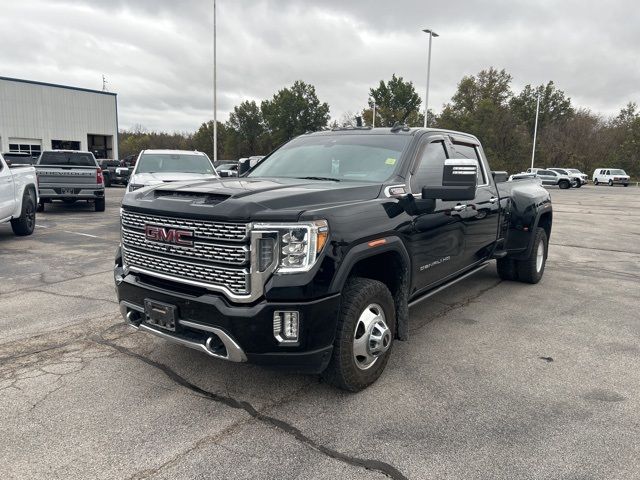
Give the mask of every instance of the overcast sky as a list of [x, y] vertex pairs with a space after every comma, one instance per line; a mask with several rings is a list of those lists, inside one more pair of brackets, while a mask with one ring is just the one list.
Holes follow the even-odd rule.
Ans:
[[[461, 77], [491, 66], [505, 69], [513, 75], [515, 92], [528, 83], [537, 84], [551, 80], [571, 97], [574, 104], [606, 114], [613, 114], [629, 101], [640, 102], [640, 9], [636, 1], [499, 0], [438, 2], [423, 0], [335, 0], [315, 1], [218, 0], [218, 85], [219, 119], [225, 120], [233, 106], [246, 99], [261, 100], [270, 97], [279, 89], [301, 79], [316, 86], [319, 98], [329, 103], [332, 117], [339, 118], [345, 111], [358, 112], [366, 105], [369, 88], [394, 73], [414, 82], [421, 97], [425, 92], [427, 36], [420, 30], [429, 26], [441, 35], [433, 44], [430, 104], [436, 112], [450, 99]], [[151, 130], [192, 131], [212, 116], [212, 0], [0, 0], [0, 75], [98, 89], [102, 88], [102, 74], [106, 75], [109, 90], [117, 93], [121, 129], [140, 124]]]

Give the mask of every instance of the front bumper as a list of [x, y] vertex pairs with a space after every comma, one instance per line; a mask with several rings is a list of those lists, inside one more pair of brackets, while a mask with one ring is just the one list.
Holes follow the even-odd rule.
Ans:
[[[141, 330], [206, 353], [211, 356], [231, 361], [255, 363], [292, 371], [308, 373], [318, 373], [324, 370], [330, 360], [339, 311], [340, 299], [339, 294], [314, 300], [290, 302], [261, 300], [252, 304], [232, 304], [221, 295], [181, 286], [174, 288], [169, 284], [160, 285], [152, 278], [132, 273], [125, 275], [121, 266], [116, 266], [114, 272], [117, 293], [121, 312], [126, 321]], [[150, 299], [176, 306], [178, 314], [176, 333], [162, 330], [145, 322], [144, 299]], [[293, 345], [279, 343], [274, 334], [273, 319], [274, 311], [295, 310], [300, 313], [299, 342]]]

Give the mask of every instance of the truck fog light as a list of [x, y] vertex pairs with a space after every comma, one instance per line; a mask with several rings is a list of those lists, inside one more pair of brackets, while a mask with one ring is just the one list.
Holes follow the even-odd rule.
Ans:
[[275, 338], [281, 343], [297, 343], [299, 335], [299, 311], [275, 311], [273, 320], [274, 334]]

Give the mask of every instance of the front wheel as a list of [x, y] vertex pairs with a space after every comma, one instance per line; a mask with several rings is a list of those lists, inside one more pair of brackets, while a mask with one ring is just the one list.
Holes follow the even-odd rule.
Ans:
[[622, 185], [625, 187], [628, 187], [628, 183], [626, 183]]
[[571, 187], [571, 183], [567, 180], [561, 180], [559, 183], [559, 188], [562, 189], [568, 189]]
[[599, 183], [598, 179], [597, 178], [593, 180], [594, 185], [596, 185], [596, 187]]
[[36, 219], [36, 209], [35, 200], [30, 192], [25, 192], [22, 201], [21, 217], [11, 220], [11, 226], [15, 235], [22, 236], [31, 235], [34, 231]]
[[575, 187], [576, 188], [580, 188], [582, 187], [582, 183], [583, 182], [580, 181], [576, 182]]
[[610, 187], [613, 186], [613, 182], [614, 181], [610, 180], [609, 179], [608, 184]]
[[355, 277], [348, 280], [342, 294], [343, 299], [331, 359], [327, 368], [322, 375], [327, 382], [342, 389], [353, 392], [361, 391], [376, 381], [383, 372], [390, 355], [396, 327], [396, 321], [394, 303], [391, 293], [384, 283], [376, 280]]

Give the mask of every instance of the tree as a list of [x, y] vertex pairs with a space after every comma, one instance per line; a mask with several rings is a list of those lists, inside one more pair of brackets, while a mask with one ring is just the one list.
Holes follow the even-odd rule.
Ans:
[[564, 92], [556, 88], [553, 81], [549, 81], [546, 85], [541, 85], [535, 88], [527, 84], [518, 96], [512, 98], [510, 102], [511, 109], [516, 118], [523, 122], [532, 133], [534, 129], [538, 94], [540, 96], [540, 104], [538, 126], [538, 130], [541, 131], [547, 126], [554, 123], [565, 121], [574, 114], [574, 110], [571, 104], [571, 99], [565, 96]]
[[[199, 151], [206, 153], [212, 161], [214, 157], [213, 152], [213, 121], [211, 120], [202, 124], [197, 131], [193, 134], [192, 139], [193, 148]], [[219, 160], [232, 158], [223, 150], [227, 135], [227, 129], [224, 123], [217, 122], [217, 151]]]
[[329, 107], [327, 103], [321, 103], [318, 98], [314, 86], [298, 80], [289, 88], [285, 88], [277, 92], [271, 100], [266, 100], [261, 103], [261, 112], [268, 131], [275, 146], [305, 132], [319, 130], [325, 127], [329, 120]]
[[228, 156], [238, 158], [267, 153], [270, 142], [266, 135], [266, 130], [260, 109], [255, 101], [244, 101], [233, 109], [226, 124], [227, 134], [224, 149]]
[[404, 81], [402, 77], [397, 77], [393, 74], [391, 80], [385, 83], [382, 79], [378, 87], [370, 89], [368, 102], [369, 108], [364, 110], [362, 115], [366, 125], [372, 125], [373, 115], [373, 106], [376, 105], [376, 126], [385, 126], [390, 127], [397, 122], [415, 126], [423, 123], [423, 117], [420, 113], [420, 109], [421, 101], [420, 97], [416, 92], [413, 83], [409, 81]]

